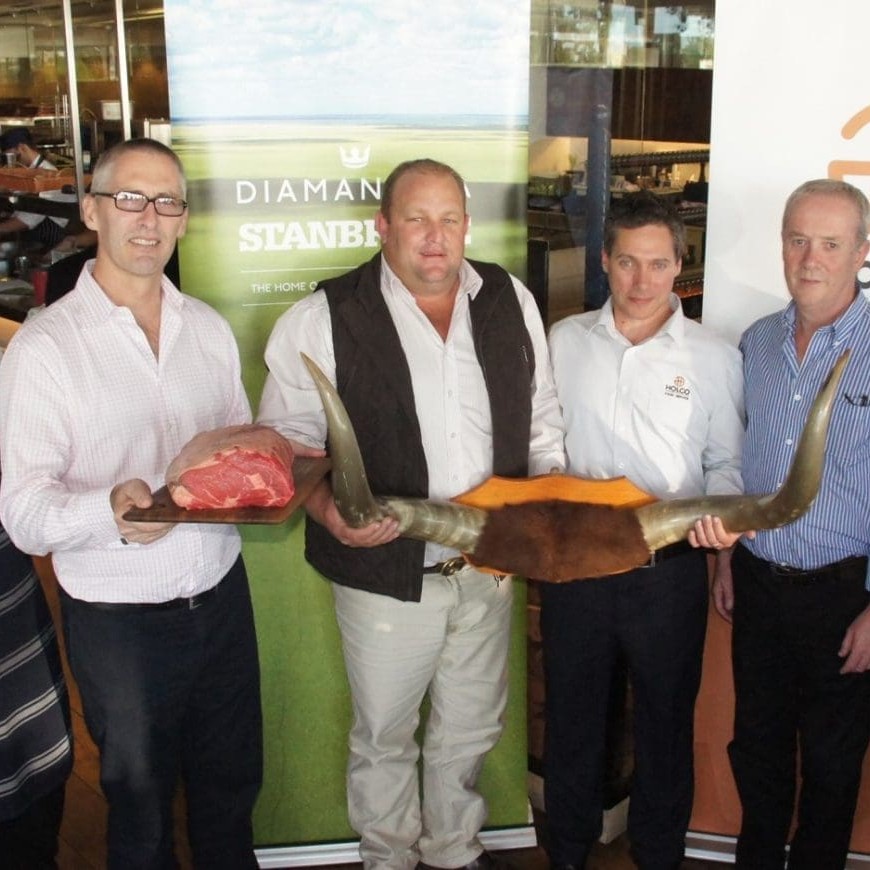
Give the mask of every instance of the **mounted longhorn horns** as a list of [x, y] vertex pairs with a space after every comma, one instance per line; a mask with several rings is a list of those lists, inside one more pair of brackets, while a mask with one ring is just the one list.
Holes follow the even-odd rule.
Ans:
[[356, 437], [338, 392], [310, 358], [302, 356], [320, 394], [327, 418], [332, 466], [332, 488], [338, 510], [349, 525], [359, 527], [389, 515], [398, 519], [401, 536], [440, 543], [462, 551], [470, 563], [497, 571], [556, 582], [619, 573], [644, 565], [655, 550], [686, 538], [697, 519], [706, 514], [719, 516], [730, 532], [775, 528], [792, 522], [808, 510], [818, 491], [823, 470], [826, 439], [835, 396], [850, 355], [847, 350], [838, 360], [815, 399], [802, 434], [788, 478], [778, 492], [768, 495], [705, 496], [659, 501], [633, 508], [555, 500], [506, 505], [490, 510], [410, 498], [374, 497], [369, 488]]

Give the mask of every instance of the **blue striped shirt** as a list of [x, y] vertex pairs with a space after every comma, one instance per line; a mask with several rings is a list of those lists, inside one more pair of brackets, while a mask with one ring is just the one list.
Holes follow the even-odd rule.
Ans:
[[852, 304], [834, 323], [816, 331], [800, 364], [794, 346], [795, 312], [794, 302], [781, 312], [763, 318], [747, 329], [741, 340], [744, 362], [747, 426], [743, 459], [743, 476], [746, 493], [767, 493], [777, 490], [787, 475], [809, 408], [829, 371], [845, 348], [851, 348], [851, 357], [837, 396], [827, 442], [825, 466], [820, 492], [809, 511], [797, 521], [779, 529], [759, 532], [755, 539], [743, 542], [759, 558], [804, 569], [820, 567], [852, 555], [870, 555], [870, 305], [860, 292]]

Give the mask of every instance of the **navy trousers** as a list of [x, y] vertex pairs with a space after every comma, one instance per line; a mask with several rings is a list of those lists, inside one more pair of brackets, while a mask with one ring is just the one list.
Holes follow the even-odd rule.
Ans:
[[629, 815], [629, 833], [633, 858], [641, 870], [676, 870], [682, 859], [693, 797], [693, 741], [694, 705], [700, 682], [708, 597], [707, 570], [704, 552], [688, 552], [655, 566], [612, 577], [541, 586], [541, 620], [546, 684], [545, 797], [550, 862], [583, 867], [590, 850], [601, 833], [605, 774], [607, 713], [614, 667], [620, 659], [626, 662], [633, 695], [633, 733], [635, 760]]
[[195, 609], [91, 604], [60, 594], [70, 666], [80, 691], [86, 723], [101, 755], [100, 781], [109, 806], [108, 835], [108, 868], [174, 868], [172, 802], [180, 778], [183, 782], [187, 800], [189, 836], [195, 868], [257, 868], [253, 847], [251, 812], [262, 781], [262, 730], [258, 656], [247, 576], [241, 557], [211, 596]]
[[847, 627], [868, 604], [863, 560], [823, 576], [797, 577], [779, 576], [764, 562], [739, 545], [733, 559], [734, 603], [732, 652], [736, 700], [734, 738], [728, 750], [744, 813], [737, 849], [737, 866], [743, 870], [782, 870], [795, 804], [798, 744], [800, 748], [800, 791], [797, 826], [788, 857], [789, 870], [842, 870], [845, 863], [860, 782], [862, 762], [870, 737], [870, 673], [840, 675], [843, 660], [837, 655]]

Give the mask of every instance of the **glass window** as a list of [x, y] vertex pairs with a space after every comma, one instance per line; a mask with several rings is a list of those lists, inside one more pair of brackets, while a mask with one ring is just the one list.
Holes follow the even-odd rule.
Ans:
[[[69, 84], [62, 3], [17, 1], [0, 6], [0, 130], [14, 124], [29, 125], [38, 143], [58, 158], [58, 166], [74, 160]], [[71, 5], [79, 118], [83, 150], [94, 156], [109, 144], [122, 138], [120, 102], [121, 87], [114, 0], [74, 0]], [[124, 28], [131, 115], [137, 133], [147, 119], [168, 119], [169, 110], [162, 0], [128, 0], [124, 4]]]
[[619, 67], [624, 66], [702, 68], [712, 68], [713, 53], [714, 0], [707, 0], [675, 6], [632, 0], [628, 2], [610, 2], [606, 0], [578, 0], [568, 3], [551, 0], [532, 0], [532, 32], [531, 53], [532, 63]]
[[563, 316], [602, 304], [608, 292], [600, 261], [604, 214], [610, 201], [632, 190], [647, 188], [678, 201], [692, 239], [677, 289], [690, 316], [700, 316], [701, 305], [715, 15], [715, 0], [705, 0], [674, 6], [634, 0], [578, 0], [568, 3], [551, 0], [532, 0], [530, 43], [529, 183], [528, 206], [530, 264], [529, 279], [538, 298], [548, 299], [547, 319], [551, 323]]

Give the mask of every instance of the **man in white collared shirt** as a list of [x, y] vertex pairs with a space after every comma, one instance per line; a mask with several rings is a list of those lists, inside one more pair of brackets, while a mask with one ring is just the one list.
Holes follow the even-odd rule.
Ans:
[[0, 514], [11, 539], [28, 554], [51, 554], [58, 579], [69, 662], [80, 691], [87, 726], [100, 751], [100, 781], [109, 806], [108, 868], [172, 866], [173, 796], [180, 776], [186, 787], [190, 839], [195, 866], [231, 870], [256, 867], [250, 814], [261, 784], [262, 746], [258, 658], [248, 583], [236, 528], [230, 525], [130, 521], [123, 518], [130, 507], [148, 508], [171, 460], [199, 432], [251, 421], [249, 404], [241, 382], [238, 351], [228, 323], [200, 300], [181, 294], [162, 272], [187, 224], [186, 184], [180, 161], [170, 149], [153, 140], [129, 140], [104, 153], [95, 167], [92, 189], [82, 202], [86, 224], [99, 235], [97, 258], [86, 264], [74, 289], [16, 332], [0, 364]]
[[[555, 868], [582, 868], [601, 830], [607, 713], [614, 671], [621, 658], [626, 662], [633, 693], [635, 767], [630, 802], [629, 831], [634, 859], [642, 870], [675, 870], [680, 866], [693, 795], [693, 708], [700, 680], [707, 607], [707, 571], [704, 553], [680, 542], [654, 554], [652, 565], [610, 578], [542, 586], [542, 627], [546, 682], [545, 795], [551, 864]], [[557, 389], [565, 420], [568, 471], [581, 477], [606, 478], [624, 476], [657, 498], [741, 493], [740, 462], [743, 428], [741, 359], [737, 349], [682, 315], [679, 298], [672, 292], [685, 248], [685, 230], [677, 213], [665, 200], [642, 191], [614, 203], [606, 224], [603, 260], [612, 294], [602, 309], [567, 318], [551, 328], [550, 346]]]
[[[326, 422], [318, 394], [300, 358], [300, 350], [311, 356], [339, 390], [358, 436], [369, 481], [375, 493], [448, 500], [496, 474], [519, 477], [563, 467], [561, 423], [541, 320], [529, 291], [500, 267], [464, 259], [467, 217], [464, 181], [449, 167], [428, 159], [403, 163], [387, 178], [376, 223], [383, 251], [361, 267], [328, 282], [313, 295], [295, 304], [277, 323], [265, 352], [269, 370], [258, 418], [294, 440], [320, 447], [326, 438]], [[348, 769], [349, 817], [359, 836], [364, 867], [393, 870], [433, 867], [498, 868], [502, 863], [483, 850], [478, 835], [487, 812], [475, 785], [483, 758], [500, 737], [507, 690], [506, 669], [512, 594], [510, 577], [500, 581], [469, 566], [450, 571], [457, 550], [397, 537], [393, 518], [353, 530], [340, 517], [327, 482], [307, 502], [306, 557], [332, 582], [354, 708]], [[419, 708], [427, 689], [432, 706], [423, 747], [422, 805], [417, 775]]]

